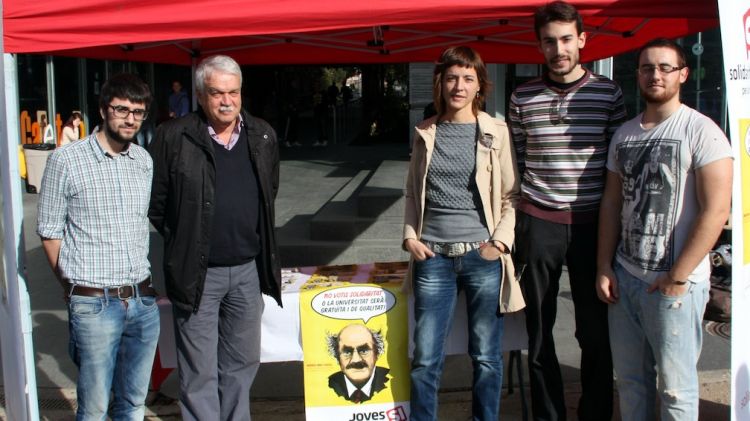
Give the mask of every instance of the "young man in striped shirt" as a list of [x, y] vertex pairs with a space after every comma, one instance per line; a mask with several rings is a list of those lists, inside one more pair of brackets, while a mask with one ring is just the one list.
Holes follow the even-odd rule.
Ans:
[[597, 298], [595, 288], [596, 262], [597, 216], [605, 178], [605, 166], [610, 138], [626, 117], [621, 91], [617, 84], [582, 67], [579, 59], [586, 40], [581, 17], [572, 5], [559, 1], [542, 6], [535, 14], [535, 30], [546, 65], [546, 74], [518, 87], [511, 97], [509, 117], [522, 182], [516, 229], [516, 256], [518, 268], [523, 270], [522, 284], [525, 294], [533, 416], [537, 420], [566, 420], [562, 378], [552, 335], [556, 316], [559, 281], [563, 265], [567, 266], [575, 310], [576, 336], [582, 351], [581, 362], [582, 395], [578, 407], [578, 419], [583, 420], [609, 420], [612, 415], [612, 367], [607, 325], [607, 309]]

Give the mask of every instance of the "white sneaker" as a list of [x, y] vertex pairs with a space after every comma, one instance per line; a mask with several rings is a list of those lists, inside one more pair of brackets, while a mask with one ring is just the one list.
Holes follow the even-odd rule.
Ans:
[[322, 145], [321, 144], [319, 141], [315, 141], [312, 145], [313, 147], [317, 147]]
[[291, 143], [287, 141], [287, 142], [284, 143], [284, 146], [288, 148], [292, 146], [292, 144]]

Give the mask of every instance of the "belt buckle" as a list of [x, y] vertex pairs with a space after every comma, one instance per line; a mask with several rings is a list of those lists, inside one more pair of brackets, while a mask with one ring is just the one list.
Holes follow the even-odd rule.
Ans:
[[[125, 300], [134, 296], [135, 296], [135, 286], [133, 285], [124, 285], [126, 286], [121, 286], [117, 287], [117, 295], [118, 299], [123, 300]], [[123, 288], [131, 288], [131, 295], [126, 297], [122, 297], [122, 292]]]

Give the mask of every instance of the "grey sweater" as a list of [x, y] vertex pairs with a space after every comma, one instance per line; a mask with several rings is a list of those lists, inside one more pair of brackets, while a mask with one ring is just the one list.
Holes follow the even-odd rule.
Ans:
[[490, 234], [482, 217], [480, 196], [475, 181], [476, 151], [476, 123], [461, 124], [441, 122], [437, 125], [435, 145], [426, 179], [426, 205], [422, 239], [442, 243], [482, 241], [488, 239]]

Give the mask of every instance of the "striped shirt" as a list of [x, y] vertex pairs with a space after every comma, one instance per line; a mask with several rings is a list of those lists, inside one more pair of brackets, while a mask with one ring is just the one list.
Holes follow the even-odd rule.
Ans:
[[81, 142], [74, 142], [56, 150], [49, 158], [44, 172], [38, 206], [38, 234], [45, 239], [62, 239], [58, 265], [62, 277], [72, 283], [92, 287], [106, 287], [128, 285], [142, 281], [150, 275], [150, 265], [148, 260], [149, 240], [149, 221], [147, 217], [153, 170], [152, 159], [144, 149], [132, 143], [127, 150], [113, 156], [103, 150], [94, 133]]
[[585, 74], [577, 83], [565, 90], [558, 89], [542, 78], [535, 79], [518, 87], [511, 96], [509, 114], [510, 125], [522, 181], [521, 186], [521, 211], [525, 206], [539, 209], [541, 213], [530, 212], [544, 219], [544, 211], [561, 212], [569, 215], [562, 220], [568, 223], [575, 222], [575, 214], [596, 215], [604, 186], [608, 146], [615, 131], [626, 119], [622, 93], [618, 85], [605, 77], [590, 73], [587, 69]]

